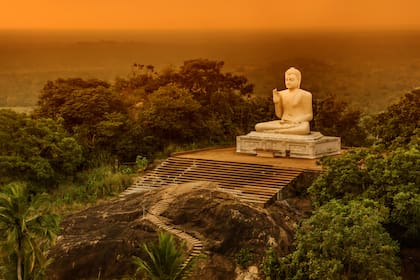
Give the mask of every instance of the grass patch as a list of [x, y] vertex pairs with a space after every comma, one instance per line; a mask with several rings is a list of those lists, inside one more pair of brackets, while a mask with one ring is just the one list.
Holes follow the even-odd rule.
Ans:
[[72, 181], [61, 184], [52, 194], [52, 196], [55, 202], [54, 204], [56, 212], [62, 215], [65, 215], [78, 210], [84, 209], [97, 203], [98, 201], [110, 198], [116, 196], [132, 184], [132, 174], [128, 174], [120, 171], [116, 171], [110, 166], [101, 166], [87, 170], [86, 170], [78, 174]]
[[7, 109], [17, 112], [15, 113], [22, 113], [29, 114], [33, 112], [35, 108], [35, 106], [20, 106], [2, 107], [0, 105], [0, 110], [4, 109], [8, 110]]

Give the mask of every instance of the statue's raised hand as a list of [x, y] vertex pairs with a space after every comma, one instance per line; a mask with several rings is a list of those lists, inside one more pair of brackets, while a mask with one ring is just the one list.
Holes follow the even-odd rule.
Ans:
[[273, 88], [273, 102], [276, 103], [280, 102], [281, 100], [281, 98], [279, 93], [276, 87], [274, 90]]

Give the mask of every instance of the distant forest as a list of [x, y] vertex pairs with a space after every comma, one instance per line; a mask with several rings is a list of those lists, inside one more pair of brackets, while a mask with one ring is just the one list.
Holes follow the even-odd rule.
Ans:
[[312, 92], [317, 99], [332, 94], [362, 110], [372, 113], [382, 111], [391, 103], [409, 91], [420, 86], [420, 32], [354, 33], [287, 33], [265, 32], [189, 32], [103, 31], [99, 32], [45, 31], [1, 31], [0, 36], [0, 107], [35, 106], [42, 88], [48, 80], [73, 77], [102, 79], [111, 82], [118, 77], [124, 78], [130, 75], [134, 64], [151, 65], [158, 71], [180, 67], [186, 59], [205, 58], [224, 61], [226, 71], [245, 76], [254, 86], [254, 94], [261, 96], [270, 96], [272, 88], [284, 88], [283, 73], [289, 66], [295, 66], [302, 71], [302, 87]]

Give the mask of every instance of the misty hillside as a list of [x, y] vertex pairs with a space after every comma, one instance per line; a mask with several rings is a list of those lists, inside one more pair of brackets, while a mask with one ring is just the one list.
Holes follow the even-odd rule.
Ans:
[[70, 77], [97, 78], [111, 81], [118, 76], [125, 77], [130, 74], [133, 63], [152, 65], [159, 71], [167, 67], [178, 67], [185, 60], [196, 58], [206, 58], [224, 61], [226, 70], [244, 75], [255, 85], [255, 93], [259, 95], [270, 95], [272, 88], [283, 88], [283, 72], [290, 66], [298, 67], [303, 73], [302, 87], [310, 91], [318, 98], [332, 93], [368, 111], [379, 111], [408, 91], [420, 85], [420, 32], [354, 33], [287, 33], [265, 32], [195, 32], [97, 31], [1, 31], [0, 36], [0, 106], [30, 106], [35, 104], [40, 90], [47, 80]]

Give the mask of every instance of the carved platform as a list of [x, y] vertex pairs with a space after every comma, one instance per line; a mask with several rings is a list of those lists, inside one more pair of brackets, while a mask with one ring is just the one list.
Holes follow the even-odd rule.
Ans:
[[240, 153], [263, 156], [281, 157], [302, 158], [313, 159], [331, 155], [335, 155], [340, 153], [341, 145], [341, 141], [340, 137], [324, 136], [318, 132], [312, 132], [307, 135], [296, 135], [272, 133], [257, 132], [253, 131], [245, 135], [237, 136], [236, 141], [236, 152]]

